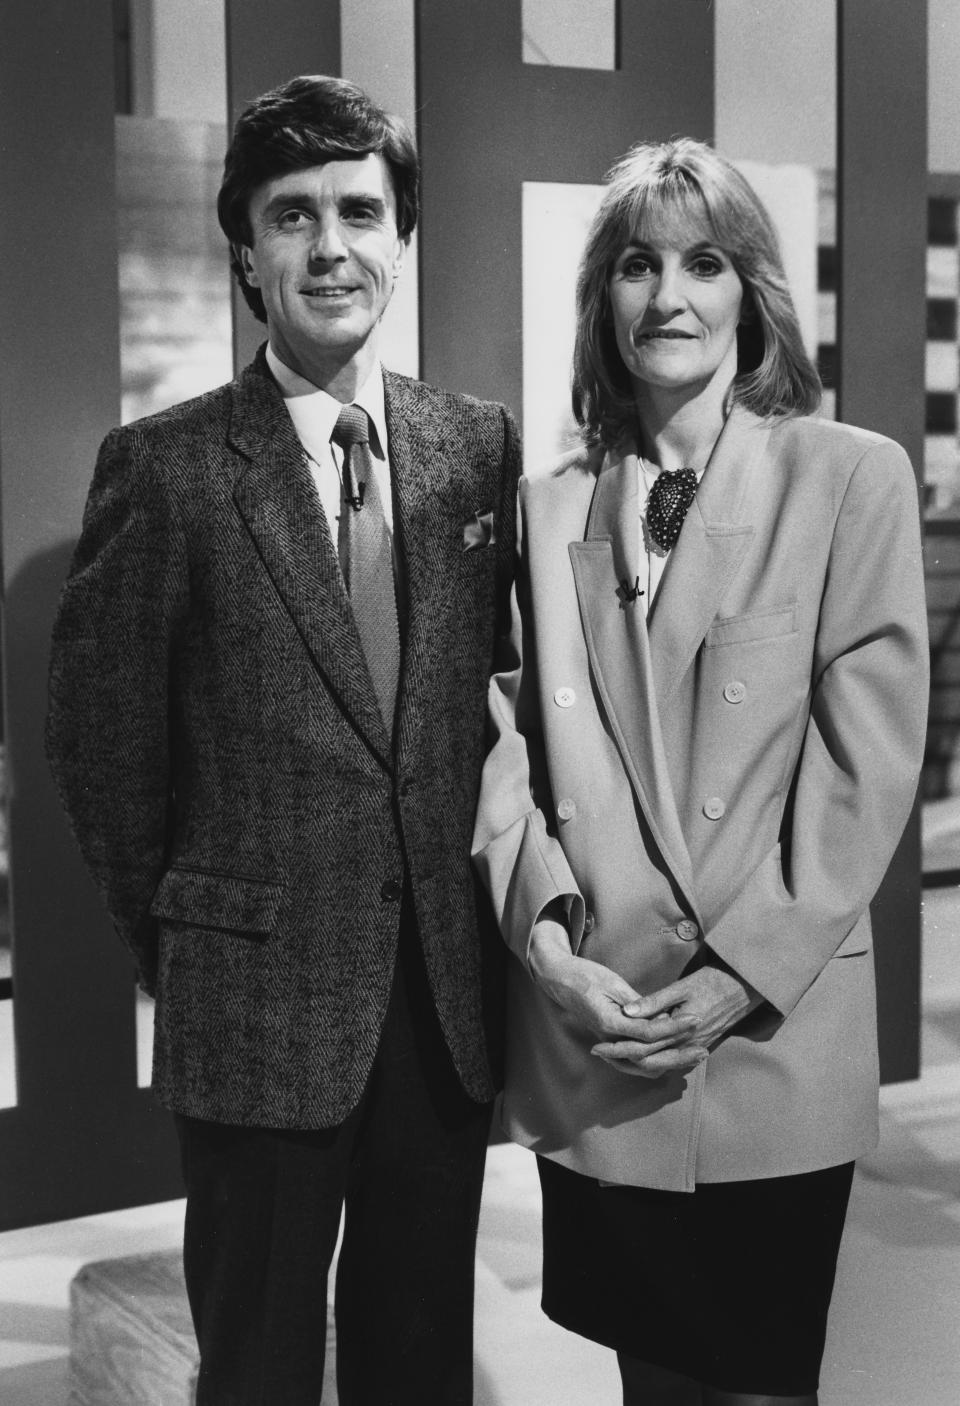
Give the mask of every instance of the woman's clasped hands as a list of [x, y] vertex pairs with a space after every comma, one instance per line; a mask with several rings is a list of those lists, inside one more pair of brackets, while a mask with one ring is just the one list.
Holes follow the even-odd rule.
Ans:
[[590, 1052], [625, 1074], [649, 1078], [692, 1070], [705, 1059], [711, 1047], [763, 999], [733, 972], [719, 965], [705, 964], [656, 992], [643, 996], [613, 970], [595, 961], [572, 954], [565, 925], [551, 918], [540, 918], [532, 933], [528, 962], [535, 982], [597, 1040]]

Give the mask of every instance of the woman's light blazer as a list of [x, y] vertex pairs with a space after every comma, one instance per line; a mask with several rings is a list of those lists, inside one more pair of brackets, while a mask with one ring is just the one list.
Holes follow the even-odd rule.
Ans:
[[[777, 1176], [837, 1164], [870, 1149], [877, 1137], [877, 1056], [869, 908], [914, 802], [925, 736], [928, 664], [917, 491], [908, 459], [899, 445], [872, 433], [806, 417], [767, 422], [736, 408], [725, 425], [668, 565], [649, 622], [627, 588], [638, 578], [638, 477], [635, 453], [576, 453], [550, 475], [521, 484], [523, 551], [508, 658], [490, 685], [494, 743], [484, 770], [474, 853], [511, 951], [504, 1127], [512, 1138], [579, 1171], [610, 1181], [688, 1190], [697, 1182]], [[537, 914], [557, 899], [566, 899], [574, 950], [614, 969], [642, 993], [677, 979], [707, 946], [762, 995], [765, 1003], [717, 1045], [693, 1073], [650, 1080], [622, 1074], [588, 1052], [594, 1040], [535, 985], [525, 961]]]

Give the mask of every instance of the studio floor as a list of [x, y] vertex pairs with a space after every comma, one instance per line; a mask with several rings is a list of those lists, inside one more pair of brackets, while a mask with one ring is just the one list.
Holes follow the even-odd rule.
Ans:
[[[858, 1167], [841, 1259], [821, 1391], [821, 1406], [958, 1406], [960, 1395], [960, 889], [929, 889], [924, 904], [924, 971], [923, 1076], [918, 1082], [887, 1087], [882, 1094], [882, 1139], [879, 1149]], [[539, 1190], [532, 1156], [506, 1144], [490, 1149], [478, 1253], [475, 1406], [619, 1406], [618, 1378], [612, 1355], [553, 1326], [539, 1312]], [[182, 1201], [0, 1234], [0, 1406], [68, 1406], [69, 1291], [70, 1278], [87, 1261], [172, 1247], [180, 1240]]]

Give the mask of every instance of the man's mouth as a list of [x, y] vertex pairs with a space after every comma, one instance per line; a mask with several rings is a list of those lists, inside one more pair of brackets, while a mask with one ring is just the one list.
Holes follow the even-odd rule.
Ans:
[[306, 296], [320, 298], [334, 298], [347, 296], [355, 291], [354, 287], [342, 286], [331, 287], [325, 286], [323, 287], [316, 287], [303, 290]]

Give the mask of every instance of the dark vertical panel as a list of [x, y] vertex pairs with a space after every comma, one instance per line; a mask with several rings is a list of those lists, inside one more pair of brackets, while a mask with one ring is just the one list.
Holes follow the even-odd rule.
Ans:
[[[340, 0], [225, 0], [227, 56], [227, 94], [230, 129], [244, 106], [257, 95], [300, 73], [340, 74]], [[234, 284], [233, 290], [234, 354], [237, 369], [247, 364], [266, 335], [265, 327], [254, 319]]]
[[[875, 0], [838, 0], [839, 111], [838, 218], [840, 265], [838, 316], [839, 366], [839, 413], [843, 419], [887, 434], [904, 444], [919, 475], [923, 464], [924, 404], [927, 114], [927, 0], [901, 0], [896, 4], [877, 4]], [[915, 812], [874, 905], [883, 1076], [888, 1082], [916, 1077], [919, 1067], [920, 918], [921, 878], [919, 815]]]
[[99, 439], [119, 417], [119, 348], [114, 157], [114, 45], [112, 0], [78, 6], [69, 0], [6, 0], [0, 62], [0, 191], [5, 217], [0, 226], [0, 340], [0, 464], [3, 518], [5, 716], [12, 774], [11, 845], [15, 1011], [18, 1046], [19, 1104], [0, 1113], [0, 1227], [177, 1195], [170, 1125], [136, 1086], [132, 966], [112, 933], [70, 837], [45, 764], [42, 739], [49, 635], [58, 594], [78, 527]]
[[679, 132], [710, 140], [713, 132], [713, 14], [707, 0], [620, 0], [618, 72], [522, 65], [520, 0], [417, 0], [417, 41], [419, 138], [423, 167], [424, 207], [420, 239], [422, 363], [425, 378], [452, 388], [505, 401], [519, 412], [521, 404], [521, 187], [523, 181], [596, 182], [627, 146], [642, 139], [664, 139]]
[[838, 0], [839, 28], [838, 138], [839, 336], [840, 408], [843, 419], [891, 435], [904, 445], [917, 468], [922, 464], [924, 421], [925, 295], [927, 212], [927, 1], [901, 0], [896, 4], [877, 4], [875, 0]]

